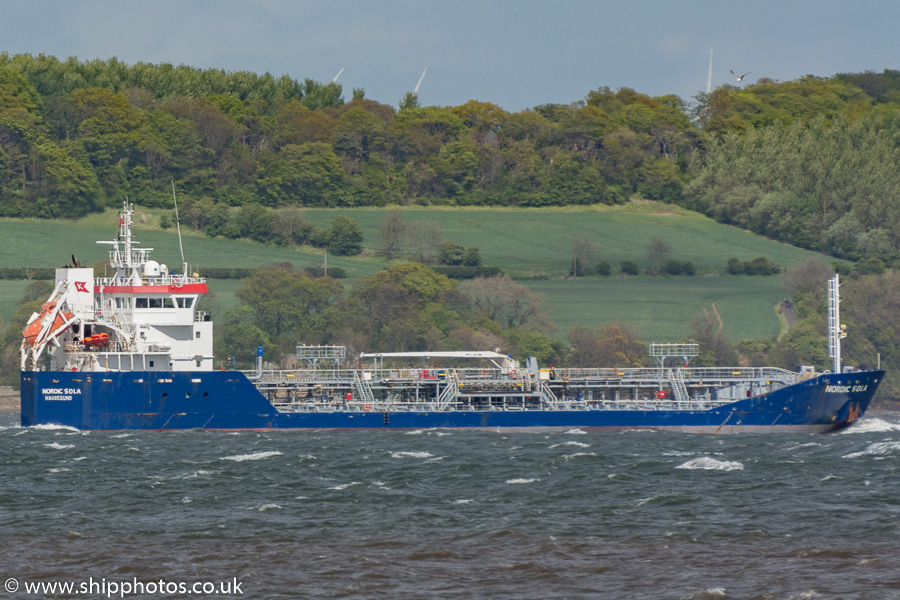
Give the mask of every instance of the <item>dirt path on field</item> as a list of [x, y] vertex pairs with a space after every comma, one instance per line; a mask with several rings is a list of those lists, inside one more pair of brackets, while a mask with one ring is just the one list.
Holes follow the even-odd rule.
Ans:
[[719, 325], [716, 334], [718, 335], [722, 330], [724, 325], [721, 317], [717, 310], [714, 301], [712, 304], [712, 310], [717, 320]]

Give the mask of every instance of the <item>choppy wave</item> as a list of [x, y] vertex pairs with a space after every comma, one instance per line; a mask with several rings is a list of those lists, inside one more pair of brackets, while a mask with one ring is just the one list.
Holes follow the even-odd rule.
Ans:
[[869, 445], [865, 450], [844, 455], [843, 458], [855, 458], [863, 456], [873, 456], [880, 457], [894, 454], [896, 452], [900, 452], [900, 441], [894, 442], [879, 442]]
[[593, 452], [579, 452], [574, 454], [564, 455], [562, 458], [565, 460], [569, 460], [580, 457], [595, 457], [598, 455]]
[[842, 434], [862, 434], [878, 432], [900, 431], [900, 424], [890, 422], [884, 419], [877, 417], [864, 417], [855, 423], [850, 427], [839, 433]]
[[226, 460], [238, 462], [261, 460], [282, 455], [281, 451], [263, 451], [255, 453], [236, 455], [222, 457], [222, 460]]
[[571, 446], [583, 448], [588, 448], [592, 446], [589, 444], [576, 441], [567, 441], [559, 444], [555, 444], [550, 446], [550, 448], [556, 448], [564, 446]]
[[362, 482], [357, 481], [353, 481], [348, 483], [338, 485], [327, 488], [331, 490], [342, 491], [349, 488], [354, 486], [361, 485]]
[[44, 444], [45, 447], [53, 449], [69, 449], [76, 447], [72, 444], [62, 444], [55, 442], [51, 442], [53, 443]]
[[744, 470], [744, 465], [738, 461], [718, 460], [707, 456], [703, 456], [688, 461], [676, 467], [677, 469], [698, 470], [712, 470], [723, 471]]
[[398, 451], [390, 453], [392, 458], [430, 458], [434, 456], [434, 455], [426, 451]]
[[[882, 413], [853, 435], [697, 435], [678, 432], [570, 435], [453, 431], [449, 438], [428, 429], [414, 436], [402, 431], [245, 432], [240, 434], [188, 431], [176, 435], [134, 432], [125, 440], [112, 433], [70, 435], [69, 431], [24, 429], [0, 432], [0, 477], [11, 484], [0, 490], [4, 532], [0, 559], [7, 573], [49, 580], [114, 574], [175, 579], [244, 577], [252, 596], [272, 599], [341, 597], [370, 600], [476, 598], [514, 600], [580, 598], [723, 600], [731, 598], [816, 598], [887, 598], [894, 595], [890, 573], [900, 572], [893, 516], [900, 493], [900, 419]], [[735, 578], [736, 565], [754, 565]]]
[[70, 426], [50, 424], [40, 424], [29, 427], [29, 429], [40, 431], [66, 431], [78, 433], [82, 432], [78, 429]]

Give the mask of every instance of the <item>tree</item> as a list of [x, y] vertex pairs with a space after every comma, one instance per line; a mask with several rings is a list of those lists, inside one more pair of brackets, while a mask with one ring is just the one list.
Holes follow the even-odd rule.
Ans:
[[659, 275], [663, 274], [665, 264], [671, 253], [671, 247], [666, 241], [658, 237], [654, 237], [648, 246], [649, 265], [647, 269], [647, 274], [652, 275]]
[[572, 358], [579, 367], [604, 368], [638, 366], [642, 366], [646, 356], [646, 346], [638, 341], [638, 331], [631, 326], [623, 323], [607, 323], [596, 329], [590, 328], [580, 324], [573, 327], [569, 332], [568, 337], [571, 347]]
[[417, 94], [414, 92], [406, 92], [400, 102], [399, 107], [401, 111], [418, 108], [421, 106]]
[[465, 248], [462, 246], [449, 241], [445, 241], [440, 244], [438, 248], [439, 259], [438, 260], [441, 265], [458, 266], [463, 263], [465, 256]]
[[348, 324], [358, 336], [364, 336], [372, 350], [390, 350], [394, 351], [436, 349], [449, 334], [464, 325], [448, 301], [453, 298], [457, 284], [453, 281], [418, 263], [396, 263], [389, 268], [355, 281], [349, 295], [347, 305]]
[[640, 273], [637, 265], [634, 261], [626, 259], [620, 263], [620, 271], [623, 275], [630, 276], [636, 276]]
[[494, 277], [473, 279], [462, 282], [460, 288], [471, 300], [474, 306], [490, 319], [496, 321], [506, 328], [515, 329], [519, 328], [532, 331], [547, 331], [553, 328], [552, 322], [542, 310], [543, 298], [522, 285], [515, 283], [507, 274]]
[[595, 257], [594, 244], [589, 239], [582, 237], [576, 237], [573, 244], [573, 256], [570, 274], [577, 277], [588, 274], [588, 270], [593, 264]]
[[272, 341], [287, 336], [295, 340], [302, 339], [309, 342], [318, 343], [324, 342], [340, 324], [340, 318], [337, 314], [336, 302], [343, 285], [329, 278], [312, 279], [288, 263], [280, 263], [256, 270], [242, 282], [235, 295], [250, 308], [254, 316], [253, 324], [267, 334]]
[[225, 313], [222, 334], [216, 336], [216, 354], [225, 359], [234, 359], [234, 368], [251, 368], [255, 364], [258, 346], [266, 347], [270, 353], [275, 347], [266, 332], [253, 323], [254, 311], [248, 306], [239, 306]]
[[260, 157], [260, 174], [258, 185], [263, 195], [263, 201], [270, 205], [329, 205], [337, 203], [339, 187], [345, 177], [340, 161], [333, 151], [330, 145], [322, 142], [283, 146], [278, 153], [270, 153]]
[[704, 309], [692, 319], [690, 325], [693, 339], [700, 345], [700, 355], [695, 361], [698, 366], [732, 366], [738, 363], [737, 351], [730, 343], [727, 336], [724, 332], [721, 318], [714, 305], [711, 310]]
[[827, 280], [831, 279], [834, 275], [834, 270], [822, 258], [810, 258], [793, 268], [787, 270], [785, 274], [785, 283], [792, 294], [813, 294], [824, 295]]
[[395, 208], [385, 214], [382, 218], [377, 228], [377, 234], [376, 245], [377, 251], [383, 255], [385, 259], [391, 260], [397, 257], [400, 252], [400, 243], [406, 227], [399, 210]]
[[612, 268], [609, 262], [602, 260], [596, 264], [596, 269], [599, 276], [605, 277], [609, 277], [612, 273]]
[[344, 256], [350, 256], [360, 254], [362, 251], [363, 231], [359, 224], [353, 219], [345, 215], [337, 215], [332, 220], [330, 229], [328, 235], [328, 247], [335, 255]]
[[406, 235], [412, 256], [416, 261], [425, 264], [430, 264], [435, 260], [435, 256], [442, 239], [441, 226], [435, 221], [427, 219], [419, 219], [408, 224], [405, 228]]
[[272, 225], [276, 218], [276, 214], [273, 210], [257, 204], [251, 204], [245, 206], [240, 209], [235, 217], [236, 224], [240, 231], [241, 237], [245, 237], [261, 243], [266, 243], [271, 242], [273, 238], [272, 231]]
[[279, 211], [272, 225], [272, 233], [275, 239], [276, 243], [284, 245], [301, 245], [309, 242], [313, 233], [317, 228], [303, 217], [302, 211], [295, 209], [285, 209]]

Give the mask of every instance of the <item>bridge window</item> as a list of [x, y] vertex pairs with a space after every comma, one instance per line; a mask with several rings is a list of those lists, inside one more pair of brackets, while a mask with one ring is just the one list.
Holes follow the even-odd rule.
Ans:
[[194, 298], [190, 297], [176, 297], [175, 300], [179, 308], [192, 308]]

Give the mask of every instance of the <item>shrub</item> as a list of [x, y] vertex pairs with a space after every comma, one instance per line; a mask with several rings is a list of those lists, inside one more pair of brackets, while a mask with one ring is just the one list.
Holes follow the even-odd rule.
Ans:
[[877, 274], [885, 273], [886, 267], [883, 261], [878, 257], [871, 256], [861, 259], [855, 266], [854, 271], [860, 275]]
[[760, 256], [745, 264], [744, 269], [745, 274], [750, 275], [773, 275], [777, 274], [781, 271], [781, 267], [776, 263], [763, 256]]
[[597, 273], [601, 276], [606, 277], [610, 276], [612, 273], [612, 268], [610, 264], [606, 261], [599, 261], [596, 266]]
[[664, 264], [665, 272], [670, 275], [677, 275], [694, 276], [696, 273], [696, 269], [694, 265], [691, 261], [683, 260], [671, 259]]
[[502, 270], [498, 267], [484, 266], [436, 266], [431, 269], [436, 272], [444, 275], [452, 279], [461, 280], [492, 277], [499, 276], [503, 274]]
[[639, 270], [637, 264], [633, 261], [625, 259], [621, 262], [620, 267], [620, 271], [623, 275], [634, 276], [639, 275]]

